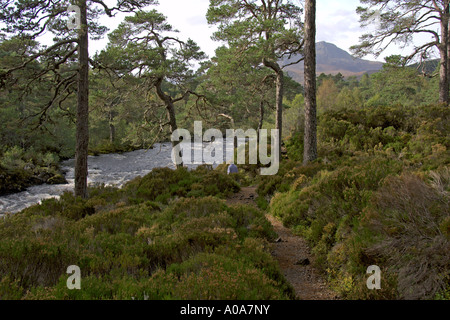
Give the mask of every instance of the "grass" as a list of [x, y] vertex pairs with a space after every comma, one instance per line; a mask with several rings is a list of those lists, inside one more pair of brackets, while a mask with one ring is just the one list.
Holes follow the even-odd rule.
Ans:
[[[153, 170], [149, 175], [131, 181], [122, 189], [101, 186], [90, 189], [90, 197], [86, 201], [66, 192], [59, 200], [50, 199], [0, 221], [0, 299], [142, 299], [146, 297], [150, 299], [293, 299], [293, 290], [287, 283], [269, 252], [271, 243], [276, 237], [271, 225], [266, 219], [263, 211], [247, 206], [226, 206], [224, 199], [228, 194], [239, 190], [239, 185], [227, 175], [206, 167], [200, 167], [195, 171], [162, 169]], [[69, 276], [65, 271], [69, 265], [79, 265], [82, 275], [81, 290], [69, 290], [65, 284]]]
[[[299, 148], [299, 133], [293, 136], [294, 141], [287, 141], [288, 154], [291, 159], [283, 162], [277, 176], [261, 178], [258, 188], [260, 208], [268, 208], [270, 213], [281, 218], [283, 223], [308, 240], [316, 259], [316, 265], [328, 278], [330, 283], [341, 297], [351, 299], [429, 299], [446, 297], [448, 292], [450, 263], [448, 253], [450, 249], [449, 216], [450, 191], [449, 174], [450, 152], [450, 110], [444, 106], [431, 106], [407, 109], [395, 106], [350, 110], [327, 111], [320, 117], [319, 130], [319, 160], [307, 166], [302, 165], [301, 154], [296, 152]], [[379, 265], [382, 271], [382, 289], [371, 291], [366, 288], [367, 276], [365, 272], [369, 265]]]
[[[296, 133], [286, 143], [288, 159], [282, 161], [278, 174], [273, 176], [257, 176], [258, 165], [241, 166], [238, 178], [242, 185], [257, 185], [259, 210], [248, 206], [227, 206], [224, 199], [241, 188], [234, 178], [227, 175], [224, 164], [215, 170], [203, 165], [195, 170], [159, 168], [144, 177], [135, 178], [120, 189], [101, 186], [89, 190], [90, 198], [83, 200], [66, 193], [58, 200], [50, 199], [0, 221], [0, 299], [201, 299], [291, 299], [295, 296], [270, 253], [271, 242], [277, 237], [265, 216], [267, 212], [278, 217], [296, 233], [308, 240], [315, 258], [315, 266], [327, 276], [330, 286], [344, 299], [449, 299], [450, 199], [450, 110], [442, 105], [406, 109], [399, 106], [353, 109], [326, 111], [319, 118], [318, 145], [319, 159], [307, 166], [302, 165], [302, 133]], [[82, 273], [82, 290], [68, 290], [66, 268], [71, 265], [79, 265]], [[366, 269], [372, 264], [382, 268], [381, 290], [368, 290]]]

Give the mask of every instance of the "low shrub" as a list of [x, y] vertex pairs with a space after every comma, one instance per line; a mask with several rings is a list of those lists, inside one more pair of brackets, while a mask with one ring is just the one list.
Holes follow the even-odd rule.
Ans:
[[144, 177], [135, 179], [124, 186], [124, 190], [128, 193], [133, 194], [132, 201], [136, 203], [149, 200], [160, 202], [167, 204], [169, 200], [175, 197], [193, 197], [212, 196], [225, 197], [230, 194], [239, 191], [239, 184], [231, 177], [219, 170], [215, 170], [206, 166], [200, 166], [194, 170], [190, 171], [186, 168], [179, 168], [175, 170], [167, 168], [157, 168]]
[[[318, 147], [319, 157], [316, 162], [301, 169], [302, 165], [291, 160], [282, 163], [278, 175], [261, 180], [258, 189], [261, 195], [272, 195], [268, 209], [270, 213], [281, 218], [283, 223], [306, 238], [311, 245], [316, 266], [328, 276], [329, 282], [341, 297], [352, 299], [429, 299], [445, 297], [449, 287], [448, 281], [449, 221], [449, 184], [450, 178], [448, 166], [450, 161], [449, 118], [449, 108], [441, 106], [432, 106], [413, 108], [393, 106], [345, 110], [326, 111], [320, 116]], [[368, 290], [366, 286], [366, 268], [371, 265], [379, 265], [382, 271], [382, 290]]]
[[369, 256], [382, 258], [391, 273], [395, 273], [398, 278], [398, 290], [401, 297], [405, 299], [429, 299], [448, 286], [448, 279], [450, 267], [450, 244], [447, 231], [450, 214], [450, 193], [443, 194], [427, 184], [417, 175], [405, 174], [398, 177], [390, 177], [373, 197], [373, 211], [370, 211], [369, 224], [374, 233], [381, 235], [381, 239], [368, 247], [365, 251]]
[[[292, 289], [287, 283], [269, 252], [268, 241], [275, 240], [276, 234], [262, 211], [248, 206], [227, 206], [220, 197], [234, 190], [236, 183], [226, 175], [207, 168], [201, 168], [195, 171], [162, 169], [131, 182], [123, 189], [101, 186], [90, 188], [90, 199], [75, 198], [71, 193], [63, 194], [58, 200], [50, 199], [0, 221], [0, 297], [11, 299], [183, 299], [285, 299], [294, 297]], [[82, 290], [69, 290], [66, 285], [67, 277], [66, 270], [69, 265], [78, 265], [82, 272]], [[220, 179], [225, 183], [208, 197], [208, 188], [202, 189], [202, 196], [184, 198], [203, 177], [207, 186]], [[161, 186], [153, 183], [162, 177], [168, 179]]]

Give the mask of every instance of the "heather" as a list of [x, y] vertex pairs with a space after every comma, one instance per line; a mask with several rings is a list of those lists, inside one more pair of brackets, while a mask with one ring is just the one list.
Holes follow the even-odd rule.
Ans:
[[[284, 223], [309, 241], [316, 259], [315, 263], [328, 278], [330, 285], [346, 299], [448, 299], [449, 290], [450, 244], [449, 221], [450, 217], [449, 124], [449, 111], [447, 106], [431, 106], [412, 108], [400, 106], [328, 110], [320, 116], [319, 133], [319, 160], [304, 167], [301, 162], [300, 133], [295, 133], [287, 144], [289, 160], [285, 160], [277, 176], [262, 178], [258, 188], [260, 207], [267, 207], [270, 213], [281, 218]], [[366, 286], [366, 268], [371, 265], [379, 265], [382, 271], [382, 289], [370, 291]]]

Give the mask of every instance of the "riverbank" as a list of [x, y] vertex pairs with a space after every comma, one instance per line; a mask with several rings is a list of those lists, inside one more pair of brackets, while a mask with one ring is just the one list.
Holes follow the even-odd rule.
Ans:
[[26, 151], [18, 147], [14, 147], [3, 152], [0, 157], [0, 196], [23, 191], [29, 187], [34, 185], [47, 184], [63, 184], [68, 183], [60, 166], [58, 155], [50, 153], [42, 154], [31, 149]]
[[[89, 155], [88, 160], [88, 184], [91, 185], [121, 186], [125, 183], [139, 176], [144, 176], [150, 172], [154, 168], [162, 167], [175, 168], [171, 158], [172, 145], [169, 141], [168, 143], [156, 143], [152, 149], [145, 149], [122, 153], [100, 154], [96, 156]], [[65, 179], [70, 183], [61, 185], [50, 185], [46, 184], [27, 188], [26, 191], [10, 194], [6, 196], [0, 196], [0, 213], [13, 212], [17, 212], [31, 205], [37, 204], [43, 199], [54, 197], [59, 197], [64, 191], [73, 191], [74, 175], [74, 159], [69, 159], [59, 163], [60, 167], [65, 173]], [[188, 165], [189, 169], [195, 169], [198, 165]], [[226, 169], [222, 172], [226, 173]]]
[[[119, 154], [145, 149], [152, 149], [155, 147], [153, 146], [141, 146], [143, 145], [137, 146], [132, 145], [114, 144], [109, 143], [107, 144], [103, 144], [92, 147], [89, 148], [88, 154], [92, 156], [97, 156], [107, 154]], [[156, 144], [160, 144], [165, 142], [159, 142]]]
[[[67, 184], [68, 182], [65, 177], [65, 172], [62, 168], [61, 161], [70, 160], [67, 158], [61, 159], [57, 153], [51, 152], [42, 153], [33, 149], [25, 150], [16, 146], [0, 152], [0, 196], [7, 195], [24, 191], [30, 187], [45, 184], [55, 185], [56, 184]], [[109, 144], [104, 144], [89, 148], [89, 156], [98, 156], [108, 154], [121, 154], [143, 149], [139, 147], [129, 145]]]
[[[160, 167], [173, 167], [170, 156], [171, 144], [157, 144], [154, 149], [146, 150], [140, 150], [119, 154], [102, 154], [98, 156], [89, 156], [88, 161], [88, 181], [89, 185], [121, 186], [125, 183], [139, 176], [143, 176], [149, 173], [153, 168]], [[13, 212], [17, 212], [27, 207], [38, 203], [44, 199], [54, 197], [58, 198], [63, 192], [69, 191], [73, 191], [74, 185], [74, 169], [75, 159], [70, 159], [58, 163], [62, 171], [65, 171], [65, 178], [69, 184], [54, 184], [56, 185], [43, 184], [29, 187], [24, 191], [0, 197], [0, 213]]]

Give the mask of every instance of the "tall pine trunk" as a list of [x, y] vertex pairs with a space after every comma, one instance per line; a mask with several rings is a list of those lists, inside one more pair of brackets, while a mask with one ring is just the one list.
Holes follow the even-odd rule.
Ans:
[[271, 68], [276, 74], [276, 129], [278, 129], [279, 134], [278, 149], [279, 147], [278, 154], [281, 154], [282, 132], [282, 105], [284, 93], [284, 74], [281, 68], [278, 63], [271, 61], [267, 59], [263, 59], [264, 66]]
[[276, 84], [276, 129], [278, 129], [279, 138], [278, 145], [279, 151], [278, 149], [278, 154], [281, 154], [282, 138], [282, 112], [283, 112], [282, 108], [283, 104], [282, 105], [284, 93], [284, 76], [283, 72], [281, 68], [277, 71]]
[[257, 143], [259, 146], [260, 140], [261, 130], [262, 130], [264, 119], [264, 103], [263, 98], [261, 98], [260, 105], [260, 112], [258, 125], [257, 130]]
[[89, 111], [89, 106], [88, 102], [89, 92], [88, 76], [89, 72], [88, 34], [87, 15], [87, 7], [86, 0], [81, 0], [77, 2], [81, 12], [81, 29], [79, 30], [78, 47], [78, 57], [79, 61], [78, 82], [77, 98], [76, 139], [75, 172], [75, 195], [83, 198], [87, 198], [87, 186], [88, 166], [87, 162], [88, 154], [89, 132], [89, 125], [88, 121]]
[[110, 140], [110, 144], [113, 145], [115, 144], [115, 128], [114, 124], [110, 123], [109, 126]]
[[315, 20], [316, 12], [316, 0], [305, 0], [305, 45], [304, 74], [305, 84], [304, 88], [305, 94], [305, 121], [304, 144], [304, 155], [303, 162], [305, 165], [317, 159], [317, 139], [316, 98], [316, 46], [315, 42], [316, 32], [316, 24]]
[[[441, 102], [444, 102], [448, 104], [450, 103], [450, 93], [448, 93], [450, 89], [450, 5], [449, 1], [445, 1], [445, 8], [444, 12], [447, 12], [446, 21], [447, 28], [446, 29], [447, 35], [446, 39], [442, 39], [442, 41], [441, 41], [444, 45], [445, 49], [443, 50], [447, 50], [447, 85], [446, 83], [447, 89], [447, 100]], [[441, 23], [445, 25], [445, 22]], [[441, 93], [441, 89], [440, 87], [440, 91]], [[442, 61], [442, 56], [441, 59]]]
[[[170, 101], [166, 103], [166, 108], [168, 115], [169, 119], [170, 129], [172, 133], [178, 129], [176, 120], [175, 109], [175, 108], [171, 98]], [[174, 148], [179, 144], [182, 142], [176, 141], [172, 141], [172, 147]], [[184, 166], [183, 162], [179, 163], [181, 164], [177, 164], [177, 168], [180, 168]]]
[[110, 144], [113, 145], [115, 144], [116, 131], [115, 126], [113, 120], [114, 122], [114, 113], [111, 109], [109, 112], [109, 130], [110, 140]]
[[440, 57], [440, 63], [439, 78], [440, 76], [439, 85], [439, 102], [449, 104], [449, 78], [450, 74], [449, 65], [449, 28], [449, 17], [450, 13], [448, 12], [449, 8], [447, 4], [443, 14], [441, 18], [441, 42], [439, 47]]
[[258, 126], [258, 138], [263, 126], [264, 118], [264, 103], [263, 98], [261, 98], [260, 105], [260, 112]]

